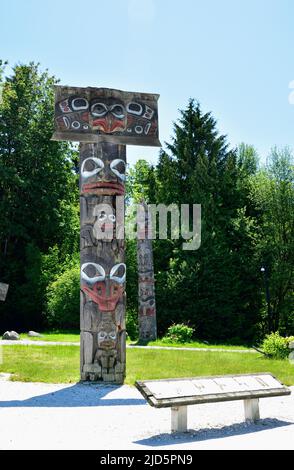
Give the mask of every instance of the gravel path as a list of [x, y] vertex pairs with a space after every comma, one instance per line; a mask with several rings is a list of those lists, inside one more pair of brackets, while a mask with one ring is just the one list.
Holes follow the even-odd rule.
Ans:
[[[176, 347], [154, 346], [147, 346], [127, 345], [126, 348], [145, 349], [175, 350], [196, 351], [221, 352], [246, 353], [257, 353], [257, 351], [250, 349], [239, 350], [237, 349], [213, 348], [200, 348]], [[0, 346], [13, 345], [23, 345], [46, 346], [53, 346], [57, 345], [64, 346], [78, 346], [81, 344], [78, 342], [59, 342], [36, 340], [35, 341], [31, 340], [20, 340], [16, 341], [10, 340], [0, 340]]]
[[188, 424], [190, 432], [182, 434], [170, 435], [170, 409], [156, 409], [149, 406], [135, 388], [125, 385], [120, 387], [91, 384], [75, 384], [71, 385], [11, 382], [0, 378], [0, 449], [101, 449], [105, 450], [146, 449], [152, 450], [165, 449], [294, 449], [294, 386], [291, 396], [261, 399], [260, 404], [261, 420], [256, 424], [244, 424], [243, 419], [243, 405], [241, 401], [191, 406], [188, 410]]

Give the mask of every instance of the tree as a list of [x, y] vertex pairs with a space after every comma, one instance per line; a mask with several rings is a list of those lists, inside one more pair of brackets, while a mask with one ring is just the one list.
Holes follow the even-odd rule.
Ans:
[[245, 174], [245, 164], [238, 159], [238, 152], [229, 149], [224, 136], [218, 134], [215, 121], [210, 113], [203, 113], [198, 103], [191, 100], [185, 110], [181, 112], [179, 121], [174, 125], [174, 136], [166, 151], [161, 151], [159, 163], [156, 169], [156, 201], [167, 204], [202, 204], [202, 242], [198, 251], [182, 251], [182, 240], [162, 241], [155, 242], [155, 263], [157, 283], [157, 298], [159, 329], [161, 333], [173, 322], [189, 322], [196, 330], [199, 337], [218, 340], [233, 339], [252, 340], [256, 333], [255, 328], [258, 318], [258, 287], [255, 282], [258, 274], [252, 254], [252, 244], [249, 220], [246, 215], [245, 198], [240, 189], [241, 171]]
[[294, 334], [293, 290], [294, 286], [293, 274], [294, 258], [294, 178], [293, 155], [288, 147], [280, 149], [273, 147], [266, 165], [251, 180], [251, 199], [258, 214], [258, 242], [257, 247], [260, 266], [265, 265], [269, 278], [270, 303], [269, 316], [265, 307], [264, 310], [265, 331], [269, 333], [279, 330], [286, 334]]
[[[77, 249], [78, 235], [73, 222], [77, 217], [76, 207], [78, 198], [77, 187], [77, 178], [73, 170], [74, 166], [75, 153], [67, 143], [50, 141], [53, 132], [54, 118], [54, 91], [53, 86], [58, 81], [47, 72], [40, 72], [38, 65], [32, 63], [28, 65], [18, 65], [14, 67], [12, 75], [3, 79], [2, 100], [0, 104], [0, 267], [2, 279], [10, 284], [9, 295], [6, 304], [1, 306], [0, 326], [20, 328], [40, 325], [43, 306], [43, 293], [38, 291], [37, 286], [41, 268], [41, 253], [46, 253], [48, 249], [56, 244], [62, 246], [65, 242], [68, 251]], [[33, 270], [35, 274], [34, 283], [31, 276]]]

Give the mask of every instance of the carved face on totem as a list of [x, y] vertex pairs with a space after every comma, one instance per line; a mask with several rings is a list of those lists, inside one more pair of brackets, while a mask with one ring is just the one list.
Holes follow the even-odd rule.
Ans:
[[154, 289], [154, 285], [153, 281], [148, 283], [141, 283], [140, 286], [140, 297], [139, 314], [145, 316], [151, 316], [155, 314], [155, 306]]
[[113, 323], [109, 321], [110, 322], [102, 322], [100, 326], [100, 330], [97, 335], [97, 337], [98, 349], [109, 350], [115, 349], [116, 347], [117, 334], [116, 325]]
[[141, 248], [143, 249], [139, 249], [139, 254], [138, 252], [139, 259], [140, 271], [141, 273], [148, 272], [152, 270], [152, 255], [150, 250], [145, 248]]
[[116, 220], [116, 216], [113, 211], [113, 207], [108, 204], [98, 204], [94, 209], [93, 213], [96, 217], [96, 221], [93, 227], [94, 235], [96, 239], [101, 240], [107, 241], [115, 239]]
[[[70, 139], [72, 133], [72, 139], [87, 142], [96, 140], [89, 140], [82, 134], [92, 134], [102, 136], [111, 136], [124, 137], [124, 143], [135, 143], [140, 145], [141, 138], [152, 145], [160, 145], [158, 138], [158, 116], [157, 105], [158, 95], [142, 93], [130, 93], [117, 90], [85, 88], [56, 87], [56, 99], [55, 108], [56, 126], [55, 128], [57, 133], [64, 133]], [[66, 137], [64, 135], [57, 138]]]
[[81, 168], [81, 190], [82, 194], [111, 195], [124, 195], [125, 190], [124, 185], [126, 164], [124, 160], [114, 157], [103, 162], [100, 158], [94, 157], [88, 157], [83, 162]]
[[81, 267], [82, 290], [91, 300], [97, 304], [101, 312], [114, 312], [118, 302], [123, 295], [124, 291], [124, 285], [126, 277], [126, 265], [122, 262], [111, 267], [109, 273], [106, 273], [106, 269], [101, 264], [91, 262], [87, 263], [84, 263]]
[[122, 132], [126, 129], [127, 121], [127, 113], [123, 101], [113, 98], [97, 98], [92, 101], [90, 107], [90, 113], [92, 117], [92, 129], [100, 131], [106, 134], [110, 134], [118, 132]]

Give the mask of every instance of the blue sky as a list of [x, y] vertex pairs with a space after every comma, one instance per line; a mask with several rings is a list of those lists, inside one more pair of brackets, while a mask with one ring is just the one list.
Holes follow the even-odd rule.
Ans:
[[[294, 146], [294, 104], [289, 103], [289, 85], [294, 79], [294, 0], [86, 0], [0, 0], [0, 58], [7, 59], [11, 65], [33, 61], [39, 62], [53, 74], [60, 78], [62, 84], [78, 86], [99, 86], [129, 90], [159, 93], [160, 135], [162, 143], [169, 140], [172, 133], [172, 123], [178, 118], [178, 109], [186, 106], [190, 97], [200, 100], [203, 110], [212, 112], [218, 123], [219, 130], [228, 136], [228, 140], [233, 146], [243, 141], [254, 145], [264, 160], [273, 144]], [[132, 163], [142, 157], [154, 162], [158, 159], [158, 149], [128, 146], [128, 161]]]

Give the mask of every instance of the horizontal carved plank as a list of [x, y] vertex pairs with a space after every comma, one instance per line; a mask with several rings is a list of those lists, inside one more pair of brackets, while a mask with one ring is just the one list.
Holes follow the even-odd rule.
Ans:
[[269, 373], [260, 373], [258, 374], [253, 374], [222, 376], [188, 378], [146, 381], [136, 382], [136, 386], [151, 406], [160, 407], [180, 406], [187, 405], [212, 402], [259, 398], [273, 396], [289, 395], [291, 391]]
[[158, 126], [158, 108], [157, 103], [159, 95], [155, 94], [139, 93], [103, 88], [87, 88], [55, 86], [55, 132], [52, 140], [68, 140], [92, 143], [105, 142], [128, 145], [161, 146], [159, 139]]

